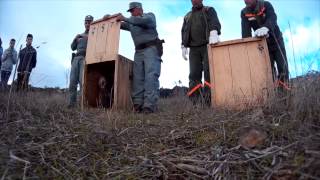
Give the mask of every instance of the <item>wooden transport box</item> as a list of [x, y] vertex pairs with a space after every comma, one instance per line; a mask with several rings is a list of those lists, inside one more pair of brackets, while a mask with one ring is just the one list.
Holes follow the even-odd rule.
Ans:
[[272, 71], [271, 68], [270, 61], [266, 39], [254, 38], [247, 38], [243, 39], [222, 42], [215, 45], [208, 45], [208, 52], [210, 71], [210, 78], [212, 86], [211, 93], [212, 106], [215, 107], [232, 108], [241, 109], [257, 105], [261, 105], [266, 102], [268, 96], [272, 95], [273, 89]]
[[82, 107], [100, 107], [120, 109], [127, 109], [132, 107], [131, 95], [132, 69], [132, 61], [118, 54], [119, 49], [120, 31], [120, 23], [115, 21], [115, 17], [111, 17], [105, 20], [98, 20], [93, 22], [90, 27], [87, 49], [86, 60], [84, 72], [83, 85]]

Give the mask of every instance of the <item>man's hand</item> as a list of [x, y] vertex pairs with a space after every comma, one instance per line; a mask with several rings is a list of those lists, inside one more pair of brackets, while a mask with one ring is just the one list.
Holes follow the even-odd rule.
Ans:
[[255, 36], [260, 37], [268, 36], [269, 29], [266, 27], [262, 27], [258, 29], [254, 32]]
[[78, 34], [75, 38], [76, 42], [79, 43], [80, 39], [84, 39], [87, 40], [88, 38], [88, 36], [86, 35], [82, 35]]
[[182, 45], [181, 47], [182, 51], [182, 55], [183, 59], [187, 61], [189, 59], [187, 58], [188, 52], [188, 48], [187, 48]]
[[78, 43], [81, 37], [82, 37], [79, 33], [78, 36], [77, 34], [75, 38], [74, 38], [77, 43]]
[[13, 57], [13, 53], [11, 52], [10, 51], [7, 55], [7, 56], [12, 58]]
[[220, 41], [217, 30], [212, 30], [211, 32], [210, 30], [209, 43], [210, 44], [215, 44], [219, 42]]
[[124, 21], [124, 17], [125, 18], [120, 12], [116, 17], [116, 21], [120, 22], [118, 21]]
[[13, 58], [13, 51], [12, 50], [8, 50], [7, 53], [7, 57], [11, 57], [12, 56]]
[[84, 40], [88, 40], [88, 35], [84, 35], [79, 38], [83, 38]]

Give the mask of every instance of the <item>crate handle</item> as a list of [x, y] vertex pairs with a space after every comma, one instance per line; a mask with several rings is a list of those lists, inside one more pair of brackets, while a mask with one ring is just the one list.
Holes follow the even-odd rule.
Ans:
[[97, 27], [93, 27], [93, 28], [91, 32], [92, 36], [93, 35], [96, 28]]
[[105, 26], [104, 28], [105, 24], [103, 24], [101, 28], [102, 30], [103, 33], [105, 28]]
[[261, 53], [264, 49], [264, 45], [263, 47], [261, 44], [258, 44], [258, 48], [260, 51]]

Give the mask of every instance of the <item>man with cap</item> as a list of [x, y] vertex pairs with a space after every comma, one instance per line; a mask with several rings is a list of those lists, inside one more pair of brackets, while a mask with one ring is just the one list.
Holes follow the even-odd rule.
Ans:
[[276, 62], [278, 71], [277, 79], [283, 82], [281, 83], [286, 83], [289, 79], [288, 63], [287, 62], [286, 52], [283, 39], [282, 34], [277, 23], [277, 15], [276, 15], [273, 7], [270, 2], [262, 0], [244, 0], [246, 7], [242, 9], [241, 14], [242, 36], [244, 38], [252, 36], [251, 29], [255, 30], [254, 31], [254, 36], [261, 37], [267, 37], [267, 42], [271, 64], [274, 77], [276, 76], [275, 71], [274, 62]]
[[124, 17], [121, 13], [117, 16], [117, 20], [122, 22], [121, 25], [121, 29], [125, 30], [130, 31], [134, 42], [135, 47], [135, 51], [133, 69], [133, 85], [132, 96], [134, 107], [135, 112], [154, 113], [157, 109], [157, 102], [159, 98], [159, 79], [161, 67], [162, 43], [158, 38], [158, 34], [156, 28], [156, 19], [154, 13], [143, 13], [142, 3], [137, 2], [132, 2], [129, 4], [129, 8], [128, 12], [130, 12], [132, 16], [128, 18]]
[[85, 32], [76, 36], [72, 42], [71, 47], [71, 48], [74, 52], [76, 50], [77, 52], [73, 55], [71, 63], [70, 81], [69, 88], [70, 97], [69, 100], [69, 107], [74, 107], [76, 106], [77, 96], [77, 86], [79, 83], [80, 89], [80, 93], [82, 89], [82, 83], [84, 64], [86, 53], [87, 44], [90, 25], [91, 24], [93, 20], [93, 16], [89, 15], [87, 15], [84, 20]]
[[[218, 18], [216, 11], [213, 7], [204, 6], [201, 0], [191, 0], [192, 4], [192, 10], [185, 15], [181, 32], [182, 36], [182, 41], [181, 45], [182, 51], [182, 55], [185, 60], [188, 60], [188, 48], [190, 49], [189, 58], [189, 65], [190, 69], [189, 80], [189, 90], [193, 89], [202, 83], [202, 71], [204, 71], [204, 80], [208, 83], [210, 83], [210, 79], [208, 57], [207, 44], [216, 44], [219, 40], [219, 36], [221, 33], [221, 25]], [[204, 99], [206, 104], [210, 105], [211, 100], [210, 95], [210, 88], [207, 84], [204, 89]], [[201, 99], [200, 94], [200, 88], [196, 91], [190, 95], [190, 100], [195, 104]]]

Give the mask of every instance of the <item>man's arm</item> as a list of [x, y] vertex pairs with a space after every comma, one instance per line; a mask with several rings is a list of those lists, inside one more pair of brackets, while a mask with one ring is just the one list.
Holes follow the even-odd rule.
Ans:
[[13, 64], [15, 64], [17, 63], [17, 51], [13, 50], [13, 56], [12, 54]]
[[243, 9], [241, 12], [241, 24], [242, 38], [252, 37], [251, 28], [250, 24], [248, 20], [245, 16]]
[[186, 24], [186, 22], [184, 18], [183, 24], [181, 30], [181, 43], [183, 46], [183, 43], [184, 31]]
[[120, 28], [123, 30], [130, 31], [130, 24], [126, 22], [121, 22], [121, 24]]
[[221, 33], [221, 25], [217, 14], [214, 8], [212, 7], [211, 6], [208, 10], [208, 21], [209, 31], [216, 30], [218, 33], [219, 36]]
[[5, 50], [3, 53], [2, 58], [0, 57], [2, 62], [4, 62], [7, 58], [8, 54], [8, 50]]
[[33, 54], [32, 61], [32, 68], [35, 68], [37, 63], [37, 54], [36, 49]]
[[277, 15], [275, 13], [273, 6], [268, 2], [264, 2], [264, 5], [266, 9], [266, 18], [265, 23], [260, 26], [262, 27], [266, 27], [271, 31], [273, 32], [277, 23]]
[[0, 48], [0, 63], [1, 65], [2, 56], [3, 58], [3, 53], [4, 53], [2, 48]]
[[80, 37], [79, 33], [73, 40], [71, 44], [71, 48], [74, 52], [77, 48], [78, 38]]
[[133, 25], [142, 27], [143, 28], [156, 28], [156, 21], [155, 17], [153, 13], [146, 13], [148, 14], [143, 14], [143, 16], [138, 16], [136, 17], [132, 16], [129, 18], [124, 18], [124, 21]]
[[18, 58], [19, 58], [21, 62], [21, 58], [22, 54], [21, 56], [22, 51], [20, 47]]

